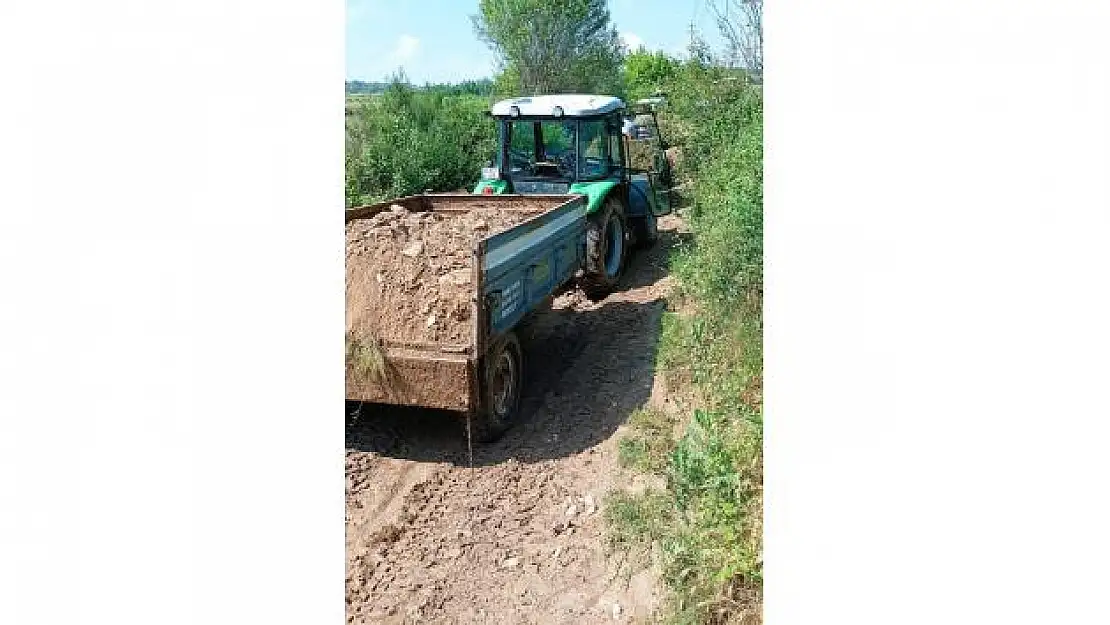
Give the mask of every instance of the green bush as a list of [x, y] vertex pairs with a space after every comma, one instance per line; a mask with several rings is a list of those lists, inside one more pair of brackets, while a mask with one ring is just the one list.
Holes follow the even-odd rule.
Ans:
[[623, 66], [625, 89], [629, 100], [634, 102], [639, 99], [651, 96], [663, 89], [677, 76], [680, 66], [679, 62], [660, 51], [654, 52], [641, 50], [630, 53], [625, 57]]
[[496, 151], [496, 133], [492, 120], [484, 115], [489, 105], [488, 97], [473, 94], [474, 86], [415, 88], [395, 79], [382, 94], [349, 101], [346, 128], [346, 159], [345, 202], [348, 207], [421, 192], [425, 190], [450, 191], [470, 188], [477, 182], [481, 168]]

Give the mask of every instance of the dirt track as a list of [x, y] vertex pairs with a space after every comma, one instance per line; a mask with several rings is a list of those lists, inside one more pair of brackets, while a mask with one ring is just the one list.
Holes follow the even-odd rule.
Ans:
[[347, 621], [351, 623], [594, 623], [633, 622], [649, 615], [659, 602], [650, 570], [626, 576], [606, 557], [601, 509], [608, 491], [617, 486], [628, 487], [630, 475], [617, 468], [616, 433], [632, 411], [661, 397], [654, 373], [655, 346], [670, 280], [665, 274], [665, 255], [676, 240], [679, 220], [669, 217], [661, 220], [661, 240], [654, 248], [634, 254], [622, 288], [601, 302], [591, 303], [576, 292], [563, 295], [522, 332], [526, 372], [522, 421], [495, 444], [474, 448], [474, 468], [470, 468], [460, 419], [450, 413], [368, 406], [347, 426]]

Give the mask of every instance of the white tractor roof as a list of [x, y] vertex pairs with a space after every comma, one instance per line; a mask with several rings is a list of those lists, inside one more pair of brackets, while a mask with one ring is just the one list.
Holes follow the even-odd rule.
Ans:
[[615, 111], [624, 107], [623, 101], [616, 97], [600, 95], [568, 94], [564, 95], [550, 95], [515, 98], [500, 101], [493, 105], [491, 112], [494, 116], [511, 116], [511, 107], [518, 107], [522, 116], [551, 116], [556, 106], [562, 107], [564, 117], [575, 117], [601, 115]]

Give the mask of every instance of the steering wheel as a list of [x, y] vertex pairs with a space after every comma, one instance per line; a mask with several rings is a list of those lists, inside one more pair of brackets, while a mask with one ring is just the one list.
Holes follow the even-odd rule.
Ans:
[[526, 170], [530, 173], [534, 173], [534, 165], [531, 160], [531, 155], [523, 150], [510, 148], [509, 150], [510, 162], [511, 166], [516, 165], [522, 170]]

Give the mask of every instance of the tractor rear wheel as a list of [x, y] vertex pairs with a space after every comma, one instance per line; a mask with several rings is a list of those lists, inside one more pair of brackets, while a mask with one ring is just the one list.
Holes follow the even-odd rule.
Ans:
[[588, 297], [595, 300], [603, 298], [615, 289], [624, 270], [630, 236], [623, 206], [617, 198], [610, 196], [600, 210], [588, 218], [586, 232], [586, 266], [581, 285]]

